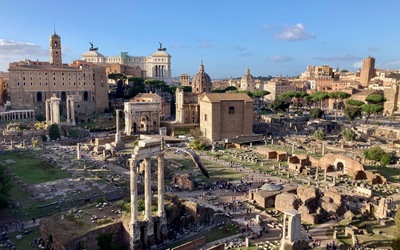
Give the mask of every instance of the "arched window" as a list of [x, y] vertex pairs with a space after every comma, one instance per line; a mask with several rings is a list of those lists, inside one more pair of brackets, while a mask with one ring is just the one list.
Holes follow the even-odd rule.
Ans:
[[42, 97], [42, 93], [41, 92], [37, 92], [36, 97], [38, 103], [41, 103], [43, 101]]
[[83, 97], [84, 101], [88, 101], [89, 96], [87, 91], [85, 91]]
[[64, 102], [66, 101], [66, 93], [65, 92], [61, 92], [61, 101]]

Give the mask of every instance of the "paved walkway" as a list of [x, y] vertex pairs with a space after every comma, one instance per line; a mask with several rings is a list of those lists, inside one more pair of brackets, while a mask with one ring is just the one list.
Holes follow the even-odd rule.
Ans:
[[309, 230], [309, 235], [315, 239], [321, 241], [321, 243], [320, 247], [323, 247], [325, 250], [326, 245], [333, 242], [333, 239], [330, 237], [326, 235], [328, 230], [331, 229], [332, 226], [336, 224], [336, 222], [335, 220], [331, 220], [327, 222], [326, 222], [323, 224], [321, 224]]

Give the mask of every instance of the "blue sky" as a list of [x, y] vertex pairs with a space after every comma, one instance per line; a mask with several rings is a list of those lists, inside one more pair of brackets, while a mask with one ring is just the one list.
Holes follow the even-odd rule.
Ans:
[[81, 58], [81, 54], [88, 50], [91, 42], [105, 56], [117, 56], [121, 51], [136, 56], [148, 56], [157, 50], [160, 41], [172, 57], [172, 76], [178, 76], [184, 72], [192, 76], [198, 72], [201, 60], [211, 78], [241, 77], [249, 67], [253, 76], [299, 75], [309, 65], [328, 65], [354, 71], [361, 67], [361, 59], [371, 56], [376, 57], [376, 68], [400, 69], [400, 17], [399, 13], [400, 1], [396, 0], [377, 1], [373, 0], [322, 0], [317, 1], [311, 0], [196, 0], [129, 0], [111, 1], [74, 0], [64, 1], [0, 0], [0, 71], [6, 71], [9, 63], [26, 59], [49, 61], [49, 38], [55, 28], [62, 40], [63, 54], [63, 61], [67, 63]]

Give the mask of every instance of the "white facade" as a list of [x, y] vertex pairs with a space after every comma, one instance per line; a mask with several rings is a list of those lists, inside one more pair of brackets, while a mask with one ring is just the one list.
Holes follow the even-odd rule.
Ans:
[[119, 56], [104, 56], [95, 50], [91, 50], [82, 54], [82, 60], [95, 63], [119, 64], [130, 66], [139, 66], [141, 70], [145, 72], [145, 78], [157, 79], [162, 80], [166, 82], [171, 82], [171, 56], [166, 51], [166, 49], [161, 47], [160, 44], [160, 48], [150, 56], [131, 56], [126, 52], [121, 52]]

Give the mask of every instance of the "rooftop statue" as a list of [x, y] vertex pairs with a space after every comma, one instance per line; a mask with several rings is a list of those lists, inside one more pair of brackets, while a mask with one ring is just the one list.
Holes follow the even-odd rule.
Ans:
[[91, 46], [89, 49], [91, 51], [97, 51], [98, 49], [98, 47], [94, 47], [93, 43], [91, 42], [89, 42]]

